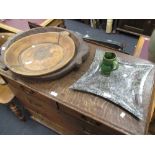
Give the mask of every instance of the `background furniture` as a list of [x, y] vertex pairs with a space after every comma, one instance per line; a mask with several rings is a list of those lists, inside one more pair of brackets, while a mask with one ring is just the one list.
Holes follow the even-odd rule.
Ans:
[[48, 26], [62, 26], [60, 27], [64, 26], [64, 21], [60, 19], [7, 19], [0, 21], [0, 29], [1, 33], [3, 31], [7, 31], [15, 33], [17, 33], [21, 31], [25, 31], [30, 29], [29, 26], [28, 22], [29, 22], [39, 25], [43, 27]]
[[10, 89], [7, 84], [2, 84], [4, 85], [0, 84], [0, 104], [7, 104], [14, 98], [14, 94], [13, 93]]
[[[151, 35], [153, 30], [155, 27], [155, 20], [153, 19], [113, 19], [113, 33], [119, 32], [123, 32], [136, 35], [137, 36], [139, 36], [143, 34], [144, 35], [150, 36]], [[89, 25], [91, 25], [91, 27], [95, 28], [99, 28], [103, 30], [106, 30], [107, 22], [109, 20], [105, 19], [91, 19], [93, 20], [83, 19], [85, 20], [80, 20], [80, 21]]]
[[114, 29], [117, 29], [115, 30], [120, 31], [136, 35], [138, 35], [138, 36], [142, 34], [145, 35], [149, 36], [151, 35], [153, 30], [155, 27], [155, 20], [153, 19], [117, 19], [119, 20], [115, 20], [115, 24]]
[[[1, 76], [0, 77], [0, 103], [2, 104], [6, 104], [10, 102], [14, 97], [14, 94], [13, 93], [8, 86]], [[15, 34], [12, 33], [0, 33], [0, 48], [1, 46], [4, 42], [8, 40], [8, 38], [9, 38]]]
[[133, 54], [134, 56], [139, 57], [143, 59], [148, 60], [148, 49], [150, 37], [143, 35], [142, 34], [139, 38], [139, 39], [136, 46], [135, 50]]
[[[8, 83], [10, 87], [15, 94], [17, 98], [21, 101], [24, 106], [31, 114], [32, 118], [52, 129], [62, 134], [147, 134], [149, 124], [151, 115], [150, 110], [152, 107], [152, 103], [148, 104], [148, 107], [145, 107], [146, 116], [144, 121], [137, 120], [137, 119], [127, 112], [109, 101], [91, 94], [74, 91], [69, 89], [70, 85], [71, 85], [76, 81], [87, 71], [89, 67], [92, 62], [95, 52], [96, 48], [101, 48], [106, 51], [108, 49], [92, 44], [88, 44], [90, 48], [90, 54], [88, 58], [85, 63], [81, 66], [79, 70], [71, 72], [71, 73], [60, 79], [52, 81], [45, 81], [43, 82], [31, 80], [25, 80], [18, 77], [14, 75], [9, 71], [0, 70], [0, 72], [3, 77]], [[150, 102], [152, 92], [149, 91], [150, 83], [148, 79], [145, 89], [145, 93], [147, 101]], [[118, 56], [119, 56], [126, 60], [128, 59], [132, 59], [139, 62], [145, 62], [142, 60], [117, 52]], [[126, 115], [122, 118], [122, 113]]]
[[[13, 100], [15, 97], [14, 93], [13, 93], [3, 78], [0, 75], [0, 104], [6, 104], [13, 113], [21, 120], [25, 120], [25, 118], [20, 109], [18, 108], [14, 102], [14, 100]], [[0, 33], [0, 46], [11, 37], [15, 34], [13, 33]]]

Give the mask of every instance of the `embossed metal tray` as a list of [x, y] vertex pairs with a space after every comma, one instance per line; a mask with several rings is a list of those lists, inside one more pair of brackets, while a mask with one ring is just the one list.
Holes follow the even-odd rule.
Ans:
[[[145, 110], [144, 108], [146, 104], [150, 104], [145, 102], [146, 97], [144, 93], [145, 87], [145, 85], [150, 74], [154, 75], [155, 71], [154, 64], [150, 63], [148, 63], [132, 62], [132, 60], [126, 61], [121, 58], [122, 57], [117, 57], [119, 64], [119, 68], [111, 73], [110, 76], [105, 76], [101, 74], [101, 70], [100, 65], [102, 61], [104, 54], [107, 51], [100, 50], [102, 49], [97, 49], [96, 52], [95, 57], [88, 71], [77, 81], [73, 84], [70, 88], [84, 92], [88, 92], [99, 96], [107, 99], [120, 106], [138, 118], [142, 120], [146, 117], [145, 114]], [[152, 82], [154, 77], [153, 75], [149, 80], [151, 84]]]

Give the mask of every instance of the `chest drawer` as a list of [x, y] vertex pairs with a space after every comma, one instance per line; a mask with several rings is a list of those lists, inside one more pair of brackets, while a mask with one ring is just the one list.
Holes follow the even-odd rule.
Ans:
[[56, 102], [51, 99], [50, 99], [31, 89], [19, 84], [14, 82], [15, 81], [9, 80], [8, 81], [9, 87], [12, 89], [18, 99], [20, 99], [24, 105], [25, 106], [32, 107], [34, 110], [34, 108], [48, 111], [50, 109], [57, 109], [57, 105]]
[[50, 116], [55, 117], [57, 116], [57, 112], [58, 110], [55, 102], [51, 104], [51, 102], [49, 102], [49, 103], [42, 100], [39, 100], [33, 97], [29, 97], [28, 100], [28, 104], [27, 102], [24, 106], [26, 107], [24, 108], [32, 109], [32, 110], [37, 112], [38, 113], [39, 113], [44, 116], [48, 118]]
[[9, 80], [8, 83], [18, 99], [22, 102], [26, 109], [28, 109], [32, 115], [33, 116], [42, 122], [44, 122], [41, 124], [46, 124], [46, 126], [50, 126], [51, 129], [54, 129], [60, 133], [65, 134], [110, 134], [112, 133], [117, 134], [117, 133], [112, 131], [112, 130], [105, 126], [101, 123], [94, 120], [80, 113], [54, 101], [31, 89], [22, 85], [11, 80]]
[[93, 126], [89, 124], [85, 123], [78, 119], [76, 119], [76, 118], [61, 112], [61, 113], [59, 112], [55, 113], [51, 113], [51, 116], [43, 115], [40, 112], [36, 111], [32, 111], [32, 109], [28, 109], [32, 115], [32, 119], [33, 118], [42, 124], [43, 124], [48, 127], [52, 129], [54, 129], [54, 131], [56, 131], [61, 134], [73, 134], [78, 135], [91, 134], [95, 135], [100, 134], [105, 134], [104, 132], [98, 129], [97, 129]]
[[77, 119], [78, 119], [84, 123], [83, 129], [87, 131], [88, 133], [103, 134], [113, 134], [118, 135], [116, 134], [121, 134], [121, 133], [101, 123], [93, 119], [82, 114], [67, 107], [63, 105], [59, 104], [58, 103], [59, 111], [61, 111], [66, 114], [76, 118]]

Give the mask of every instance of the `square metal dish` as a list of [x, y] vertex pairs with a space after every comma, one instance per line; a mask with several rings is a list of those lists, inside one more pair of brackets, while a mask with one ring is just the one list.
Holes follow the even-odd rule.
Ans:
[[104, 53], [104, 51], [98, 49], [95, 56], [94, 60], [89, 69], [78, 81], [73, 84], [70, 88], [77, 90], [88, 92], [105, 98], [120, 106], [138, 118], [143, 120], [144, 117], [143, 100], [145, 97], [143, 91], [145, 87], [145, 83], [147, 79], [147, 77], [154, 67], [154, 65], [150, 63], [146, 64], [140, 63], [134, 63], [126, 62], [118, 58], [119, 64], [119, 68], [111, 73], [111, 75], [107, 77], [101, 74], [100, 67]]

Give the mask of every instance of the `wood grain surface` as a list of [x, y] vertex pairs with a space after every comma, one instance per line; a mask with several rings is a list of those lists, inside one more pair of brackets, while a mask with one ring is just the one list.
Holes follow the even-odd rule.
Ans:
[[[89, 68], [93, 60], [95, 54], [96, 48], [100, 48], [104, 50], [109, 50], [105, 48], [92, 44], [88, 44], [90, 48], [90, 53], [87, 59], [81, 66], [79, 70], [73, 71], [64, 77], [63, 78], [52, 81], [27, 80], [24, 80], [15, 75], [10, 71], [0, 70], [0, 74], [9, 82], [9, 79], [28, 89], [56, 102], [61, 106], [68, 108], [83, 115], [96, 121], [110, 128], [123, 134], [147, 134], [148, 127], [151, 114], [152, 103], [150, 102], [151, 100], [152, 91], [154, 82], [154, 76], [153, 72], [150, 73], [145, 84], [145, 88], [143, 93], [144, 97], [143, 98], [143, 102], [146, 103], [144, 108], [145, 114], [145, 121], [138, 120], [126, 111], [107, 100], [103, 98], [87, 93], [80, 92], [69, 89], [69, 87], [81, 77]], [[118, 56], [127, 61], [134, 62], [143, 62], [148, 63], [150, 62], [117, 52]], [[124, 117], [121, 117], [123, 113]]]

